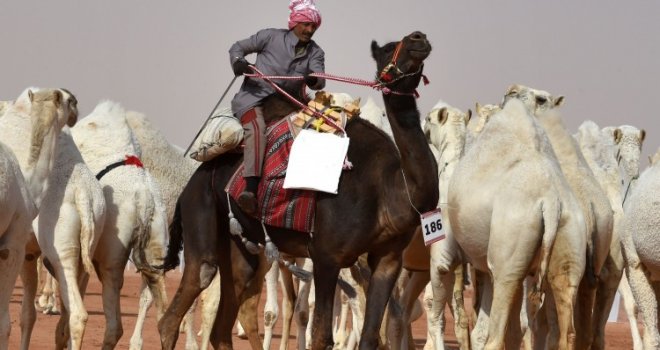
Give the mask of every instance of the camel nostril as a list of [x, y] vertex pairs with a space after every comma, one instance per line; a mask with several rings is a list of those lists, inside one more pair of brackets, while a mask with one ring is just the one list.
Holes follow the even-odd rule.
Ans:
[[425, 35], [423, 33], [419, 32], [415, 32], [410, 35], [411, 40], [415, 40], [417, 41], [419, 40], [423, 40], [425, 39]]

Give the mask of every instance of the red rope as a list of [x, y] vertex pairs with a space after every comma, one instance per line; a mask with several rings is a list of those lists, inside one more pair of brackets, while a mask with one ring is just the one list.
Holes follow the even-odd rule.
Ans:
[[[250, 66], [257, 74], [245, 74], [245, 76], [261, 78], [265, 80], [276, 90], [288, 98], [294, 103], [300, 107], [309, 111], [314, 115], [324, 120], [328, 124], [337, 130], [341, 131], [346, 136], [346, 132], [342, 127], [338, 125], [330, 118], [322, 114], [299, 101], [293, 97], [277, 85], [270, 79], [276, 79], [281, 78], [276, 76], [266, 76], [255, 67], [256, 66]], [[303, 77], [281, 77], [282, 79], [291, 80], [300, 80], [305, 78]]]

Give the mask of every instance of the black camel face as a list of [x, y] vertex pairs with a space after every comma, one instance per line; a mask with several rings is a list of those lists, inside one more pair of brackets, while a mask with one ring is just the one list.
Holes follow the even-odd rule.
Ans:
[[[416, 31], [408, 35], [398, 42], [391, 42], [380, 47], [374, 39], [371, 45], [372, 57], [376, 60], [377, 66], [378, 78], [385, 83], [391, 82], [398, 85], [399, 79], [407, 81], [406, 86], [413, 80], [419, 82], [420, 75], [414, 73], [421, 72], [424, 60], [429, 56], [432, 48], [424, 33]], [[400, 77], [410, 75], [410, 79], [402, 79]]]

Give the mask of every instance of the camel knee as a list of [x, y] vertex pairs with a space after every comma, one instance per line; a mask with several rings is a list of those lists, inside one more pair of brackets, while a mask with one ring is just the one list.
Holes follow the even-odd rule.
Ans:
[[206, 262], [202, 262], [200, 269], [199, 275], [200, 283], [200, 289], [206, 289], [211, 283], [216, 274], [217, 270], [217, 265]]
[[278, 317], [278, 313], [271, 311], [268, 311], [264, 312], [264, 326], [265, 328], [274, 327]]

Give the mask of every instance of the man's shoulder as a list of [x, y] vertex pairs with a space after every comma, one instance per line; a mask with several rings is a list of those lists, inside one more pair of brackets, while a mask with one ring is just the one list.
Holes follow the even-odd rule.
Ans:
[[259, 32], [263, 33], [267, 33], [270, 35], [287, 35], [285, 34], [289, 31], [288, 30], [281, 28], [266, 28], [259, 31]]

